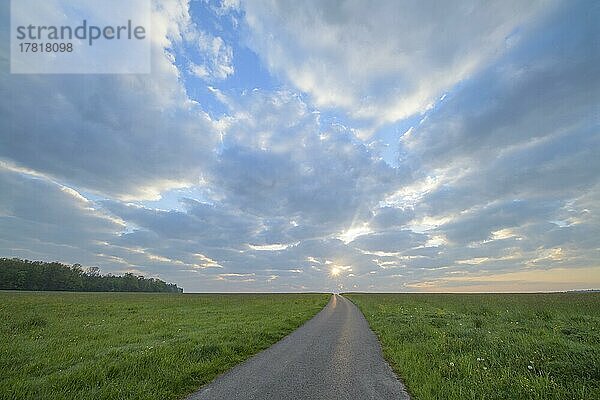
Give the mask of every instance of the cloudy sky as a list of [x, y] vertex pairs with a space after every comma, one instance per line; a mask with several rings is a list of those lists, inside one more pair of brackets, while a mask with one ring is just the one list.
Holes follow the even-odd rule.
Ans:
[[8, 0], [2, 0], [0, 58], [0, 256], [99, 266], [104, 273], [134, 272], [176, 283], [188, 291], [526, 291], [600, 288], [600, 32], [600, 3], [596, 1], [467, 1], [321, 1], [220, 1], [166, 0], [153, 2], [151, 75], [10, 75]]

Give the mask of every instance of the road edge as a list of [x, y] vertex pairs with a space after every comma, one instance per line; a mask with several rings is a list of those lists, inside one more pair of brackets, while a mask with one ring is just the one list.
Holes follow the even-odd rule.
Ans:
[[389, 367], [392, 373], [403, 387], [409, 399], [412, 399], [412, 396], [409, 391], [400, 374], [396, 372], [397, 368], [394, 368], [394, 363], [387, 358], [383, 349], [382, 343], [380, 338], [376, 331], [373, 330], [369, 321], [364, 314], [362, 309], [348, 297], [344, 296], [344, 293], [339, 293], [338, 295], [351, 303], [355, 307], [356, 307], [367, 323], [369, 329], [373, 334], [377, 340], [379, 347], [380, 356], [384, 360], [385, 364]]

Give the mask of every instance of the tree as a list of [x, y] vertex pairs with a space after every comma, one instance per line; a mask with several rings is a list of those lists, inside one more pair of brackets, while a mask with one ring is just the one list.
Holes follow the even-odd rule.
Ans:
[[45, 290], [54, 291], [58, 290], [65, 291], [125, 291], [148, 292], [167, 292], [182, 293], [183, 289], [174, 284], [168, 284], [161, 280], [152, 278], [146, 278], [127, 273], [123, 276], [101, 275], [98, 267], [91, 267], [84, 269], [79, 263], [70, 266], [56, 262], [51, 263], [16, 259], [0, 258], [0, 290]]

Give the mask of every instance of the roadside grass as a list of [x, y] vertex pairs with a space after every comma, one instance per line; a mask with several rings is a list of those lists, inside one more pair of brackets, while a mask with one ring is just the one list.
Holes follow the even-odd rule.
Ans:
[[556, 293], [547, 294], [346, 294], [361, 310], [381, 342], [385, 357], [402, 379], [413, 399], [600, 399], [600, 293]]
[[239, 294], [227, 295], [106, 293], [0, 292], [0, 399], [162, 399], [181, 399], [220, 374], [284, 337], [322, 309], [329, 299], [329, 294]]

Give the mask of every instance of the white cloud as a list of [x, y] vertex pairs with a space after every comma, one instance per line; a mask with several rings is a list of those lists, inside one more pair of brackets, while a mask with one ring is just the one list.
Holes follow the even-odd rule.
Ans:
[[347, 244], [353, 241], [358, 237], [371, 233], [372, 231], [368, 224], [362, 224], [355, 226], [351, 227], [345, 230], [338, 235], [337, 234], [337, 238], [341, 240]]
[[426, 110], [448, 90], [504, 52], [515, 30], [524, 30], [544, 7], [548, 8], [551, 2], [495, 1], [482, 3], [477, 1], [441, 2], [419, 1], [379, 1], [375, 4], [363, 1], [328, 2], [318, 1], [249, 1], [243, 3], [246, 21], [252, 34], [251, 44], [272, 71], [287, 79], [300, 90], [310, 94], [318, 107], [337, 107], [345, 110], [354, 118], [367, 120], [376, 126], [408, 117]]
[[224, 79], [233, 74], [234, 73], [233, 60], [233, 52], [231, 46], [226, 45], [221, 37], [211, 35], [205, 32], [199, 32], [197, 40], [200, 51], [205, 57], [204, 62], [206, 64], [195, 67], [202, 68], [211, 77], [217, 79]]
[[260, 245], [256, 245], [251, 244], [247, 245], [253, 250], [262, 251], [277, 251], [284, 250], [293, 245], [294, 244], [276, 244]]

